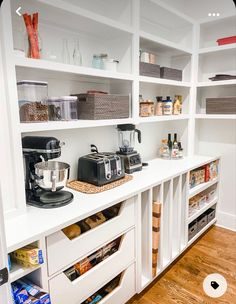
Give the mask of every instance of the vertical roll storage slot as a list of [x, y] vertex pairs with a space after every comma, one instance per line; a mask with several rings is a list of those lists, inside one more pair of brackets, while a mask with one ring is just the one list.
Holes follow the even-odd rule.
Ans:
[[173, 194], [172, 215], [172, 259], [173, 259], [180, 253], [181, 247], [181, 221], [182, 223], [181, 214], [182, 205], [181, 202], [182, 202], [181, 185], [182, 180], [180, 176], [179, 176], [173, 179]]
[[188, 227], [187, 221], [188, 215], [188, 208], [187, 187], [188, 179], [188, 175], [187, 173], [182, 175], [182, 179], [181, 188], [182, 193], [181, 210], [181, 234], [180, 232], [181, 238], [181, 251], [185, 248], [186, 248], [188, 240], [188, 233], [187, 235]]
[[161, 253], [162, 262], [161, 267], [165, 267], [170, 262], [171, 258], [172, 237], [171, 224], [171, 213], [172, 195], [172, 191], [173, 193], [172, 186], [173, 182], [171, 179], [170, 181], [166, 181], [163, 186], [163, 206], [162, 211], [161, 232], [161, 245], [162, 255]]
[[141, 262], [142, 273], [141, 288], [145, 288], [152, 278], [152, 192], [151, 190], [147, 190], [141, 194], [141, 225], [142, 229], [141, 234], [141, 253], [142, 251]]

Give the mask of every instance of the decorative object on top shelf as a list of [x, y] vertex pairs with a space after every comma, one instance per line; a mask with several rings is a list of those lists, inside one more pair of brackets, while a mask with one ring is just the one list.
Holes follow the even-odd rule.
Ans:
[[117, 68], [118, 68], [119, 61], [115, 59], [109, 58], [107, 54], [95, 54], [94, 56], [93, 54], [92, 67], [96, 69], [101, 69], [114, 72], [117, 72]]
[[169, 132], [168, 137], [168, 141], [167, 139], [163, 139], [162, 142], [162, 144], [159, 150], [159, 154], [161, 158], [169, 160], [172, 159], [176, 160], [178, 159], [182, 159], [183, 157], [183, 150], [181, 142], [180, 143], [177, 139], [177, 133], [174, 134], [174, 138], [173, 143], [171, 139], [171, 135]]
[[226, 97], [210, 98], [206, 98], [206, 114], [222, 114], [227, 115], [236, 114], [236, 96], [232, 97]]
[[62, 43], [62, 62], [65, 64], [71, 64], [71, 57], [69, 49], [69, 44], [67, 43], [69, 43], [67, 38], [63, 38]]
[[28, 38], [28, 46], [27, 57], [35, 59], [40, 59], [41, 56], [40, 53], [42, 51], [42, 47], [40, 47], [39, 39], [40, 41], [38, 30], [38, 13], [34, 13], [32, 17], [26, 13], [22, 15], [23, 16], [27, 32]]
[[222, 45], [236, 43], [236, 36], [231, 36], [229, 37], [221, 38], [217, 40], [217, 42], [219, 46]]
[[95, 91], [88, 91], [84, 94], [74, 94], [71, 96], [77, 96], [78, 100], [77, 107], [78, 105], [78, 119], [94, 120], [113, 119], [128, 118], [130, 110], [130, 95], [109, 94], [105, 92]]
[[81, 66], [82, 64], [82, 55], [80, 49], [80, 44], [78, 39], [76, 39], [74, 43], [73, 59], [73, 64], [76, 65]]

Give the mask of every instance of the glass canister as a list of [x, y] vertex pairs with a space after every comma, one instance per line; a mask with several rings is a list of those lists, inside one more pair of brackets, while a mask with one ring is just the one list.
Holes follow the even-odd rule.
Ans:
[[48, 104], [49, 120], [51, 121], [72, 120], [76, 120], [78, 119], [77, 106], [77, 97], [73, 96], [63, 96], [59, 97], [52, 97], [48, 99]]
[[92, 63], [92, 67], [98, 69], [104, 69], [104, 64], [103, 62], [106, 58], [107, 60], [108, 55], [106, 54], [94, 54], [93, 57]]
[[139, 103], [140, 107], [140, 117], [146, 117], [153, 116], [154, 114], [154, 102], [150, 100], [145, 100], [147, 101], [143, 101]]
[[43, 122], [48, 121], [48, 107], [47, 103], [48, 89], [48, 84], [47, 82], [27, 80], [23, 80], [17, 83], [18, 97], [20, 120], [22, 122]]

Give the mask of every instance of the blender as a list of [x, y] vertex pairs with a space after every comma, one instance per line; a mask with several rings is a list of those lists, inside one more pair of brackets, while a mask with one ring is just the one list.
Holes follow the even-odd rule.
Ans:
[[122, 125], [118, 125], [117, 127], [118, 133], [119, 147], [119, 151], [117, 152], [124, 161], [125, 171], [126, 173], [131, 174], [137, 171], [141, 171], [142, 169], [142, 162], [140, 154], [136, 151], [134, 150], [135, 140], [135, 136], [137, 133], [138, 141], [140, 144], [141, 142], [141, 131], [137, 129], [136, 129], [135, 125], [131, 124], [124, 124]]

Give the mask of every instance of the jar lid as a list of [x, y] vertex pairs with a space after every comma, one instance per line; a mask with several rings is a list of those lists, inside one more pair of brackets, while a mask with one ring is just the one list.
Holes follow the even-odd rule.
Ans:
[[119, 61], [114, 59], [110, 59], [107, 58], [103, 60], [109, 63], [111, 63], [116, 62], [114, 63], [119, 63]]
[[48, 101], [55, 101], [53, 102], [60, 101], [76, 101], [77, 99], [77, 97], [75, 96], [61, 96], [59, 97], [52, 97], [48, 98]]
[[37, 81], [33, 80], [23, 80], [18, 82], [17, 81], [17, 85], [35, 85], [44, 86], [48, 86], [48, 82]]

